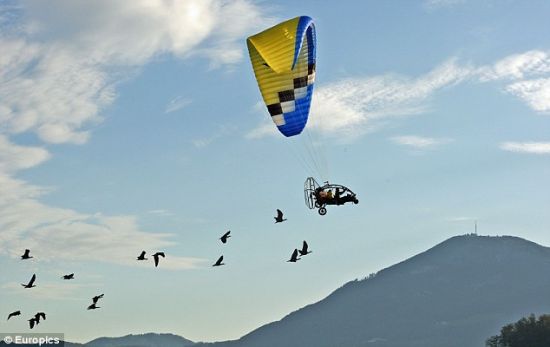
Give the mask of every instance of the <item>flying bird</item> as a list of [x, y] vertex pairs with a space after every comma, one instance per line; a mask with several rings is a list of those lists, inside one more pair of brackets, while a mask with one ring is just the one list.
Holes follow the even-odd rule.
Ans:
[[101, 295], [95, 296], [92, 298], [93, 302], [93, 304], [95, 304], [99, 301], [98, 300], [104, 297], [104, 294], [99, 294]]
[[43, 312], [39, 312], [35, 314], [34, 318], [36, 322], [36, 324], [40, 323], [40, 319], [46, 320], [46, 314]]
[[30, 281], [28, 282], [30, 283], [24, 284], [20, 284], [25, 288], [30, 288], [37, 287], [34, 284], [34, 283], [36, 279], [36, 275], [34, 273]]
[[88, 306], [87, 310], [91, 310], [100, 308], [101, 307], [97, 306], [95, 302], [94, 303], [89, 306]]
[[220, 239], [222, 242], [223, 243], [225, 244], [226, 243], [228, 238], [231, 237], [230, 234], [231, 231], [227, 231]]
[[306, 241], [304, 239], [303, 243], [301, 251], [300, 249], [299, 252], [300, 256], [304, 256], [310, 253], [313, 253], [310, 251], [308, 251], [308, 245]]
[[294, 262], [294, 263], [301, 258], [298, 258], [298, 251], [299, 250], [295, 249], [292, 254], [290, 259], [286, 262]]
[[21, 311], [19, 310], [17, 311], [15, 311], [9, 314], [7, 320], [8, 320], [13, 317], [16, 316], [17, 316], [21, 315]]
[[278, 216], [274, 217], [275, 221], [275, 223], [279, 223], [287, 220], [288, 219], [283, 219], [283, 212], [279, 209], [277, 209], [277, 215]]
[[223, 256], [224, 255], [220, 256], [218, 260], [217, 260], [215, 264], [211, 265], [215, 267], [217, 266], [221, 266], [226, 264], [222, 262], [223, 260]]
[[72, 274], [65, 275], [64, 274], [62, 278], [65, 280], [70, 280], [74, 279], [74, 273], [70, 273]]
[[145, 257], [146, 252], [144, 251], [142, 251], [140, 255], [137, 258], [138, 261], [145, 260], [149, 259]]
[[158, 252], [154, 254], [153, 255], [155, 266], [156, 267], [157, 267], [159, 263], [159, 256], [163, 257], [164, 259], [165, 255], [164, 252]]
[[24, 253], [21, 257], [22, 260], [33, 258], [34, 257], [30, 256], [30, 251], [29, 249], [25, 249], [25, 251]]
[[37, 318], [32, 318], [28, 320], [29, 322], [30, 329], [33, 329], [36, 323], [37, 324], [38, 324], [37, 320], [35, 319]]

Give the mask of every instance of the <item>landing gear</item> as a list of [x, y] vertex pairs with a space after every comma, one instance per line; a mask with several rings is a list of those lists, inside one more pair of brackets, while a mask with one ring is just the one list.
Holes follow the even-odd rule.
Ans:
[[320, 209], [319, 207], [318, 213], [321, 215], [325, 215], [327, 212], [326, 208], [322, 207]]

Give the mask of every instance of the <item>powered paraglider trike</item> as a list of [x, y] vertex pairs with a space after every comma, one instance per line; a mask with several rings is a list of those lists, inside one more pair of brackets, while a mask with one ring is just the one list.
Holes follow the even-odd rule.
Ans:
[[325, 215], [327, 211], [326, 208], [327, 205], [342, 205], [348, 202], [358, 204], [358, 200], [355, 193], [345, 186], [336, 184], [331, 184], [327, 182], [322, 186], [317, 183], [313, 177], [308, 177], [304, 184], [304, 194], [306, 206], [311, 209], [317, 208], [320, 215]]

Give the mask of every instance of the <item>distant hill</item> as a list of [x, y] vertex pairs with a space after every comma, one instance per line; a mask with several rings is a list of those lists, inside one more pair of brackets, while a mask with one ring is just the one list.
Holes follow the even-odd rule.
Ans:
[[294, 312], [280, 320], [261, 327], [235, 341], [197, 344], [193, 347], [333, 347], [337, 346], [350, 347], [483, 347], [486, 338], [497, 333], [501, 327], [531, 313], [550, 313], [550, 249], [516, 237], [488, 237], [472, 235], [464, 235], [451, 238], [423, 253], [381, 271], [367, 279], [349, 282], [323, 300]]
[[298, 310], [275, 322], [263, 326], [237, 340], [214, 343], [194, 343], [179, 336], [168, 334], [129, 335], [117, 338], [99, 338], [84, 344], [65, 344], [68, 347], [291, 347], [483, 347], [487, 338], [498, 333], [501, 327], [530, 314], [550, 313], [550, 249], [516, 237], [494, 237], [466, 235], [451, 238], [426, 251], [400, 263], [385, 269], [366, 279], [349, 282], [321, 301]]
[[[87, 343], [83, 344], [67, 342], [63, 343], [65, 347], [187, 347], [191, 346], [195, 343], [177, 335], [169, 334], [164, 334], [146, 333], [148, 334], [129, 335], [118, 337], [103, 337], [95, 339]], [[0, 347], [5, 346], [14, 346], [5, 344], [3, 341], [0, 341]], [[37, 345], [17, 345], [20, 346], [39, 346]]]
[[149, 334], [133, 335], [129, 335], [121, 337], [104, 337], [95, 339], [85, 344], [84, 347], [185, 347], [193, 345], [195, 343], [177, 335], [169, 334], [161, 334], [147, 333]]

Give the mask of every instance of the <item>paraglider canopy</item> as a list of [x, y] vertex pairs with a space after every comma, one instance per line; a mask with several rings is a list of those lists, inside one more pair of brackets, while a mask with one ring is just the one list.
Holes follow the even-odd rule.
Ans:
[[309, 113], [315, 77], [315, 48], [316, 44], [315, 29], [312, 18], [305, 16], [300, 16], [278, 24], [248, 38], [247, 42], [250, 58], [262, 97], [273, 120], [281, 133], [288, 137], [300, 134], [306, 125]]

